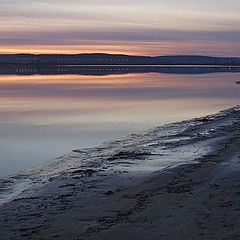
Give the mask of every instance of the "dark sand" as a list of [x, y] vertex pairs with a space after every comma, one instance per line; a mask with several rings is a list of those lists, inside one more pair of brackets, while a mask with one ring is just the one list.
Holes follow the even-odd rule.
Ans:
[[[187, 164], [154, 173], [142, 182], [124, 189], [110, 190], [102, 194], [80, 194], [80, 189], [76, 195], [69, 194], [74, 185], [61, 185], [62, 194], [53, 198], [31, 198], [18, 199], [10, 203], [0, 206], [1, 240], [42, 239], [68, 239], [72, 240], [95, 239], [112, 239], [116, 240], [129, 239], [145, 240], [160, 239], [202, 239], [217, 240], [222, 239], [226, 240], [231, 239], [235, 240], [240, 239], [240, 139], [239, 120], [228, 133], [215, 144], [214, 149], [211, 153], [201, 158], [198, 163]], [[48, 188], [51, 192], [51, 183]], [[68, 189], [67, 194], [64, 189]]]
[[221, 144], [221, 149], [202, 159], [202, 163], [191, 165], [183, 165], [177, 168], [171, 169], [163, 173], [156, 173], [153, 178], [140, 185], [113, 194], [109, 194], [108, 199], [103, 199], [101, 203], [88, 209], [83, 215], [80, 209], [74, 209], [60, 217], [57, 221], [53, 223], [53, 228], [45, 231], [46, 236], [50, 237], [45, 239], [112, 239], [116, 240], [129, 239], [145, 239], [215, 239], [240, 239], [240, 139], [240, 135], [228, 139]]

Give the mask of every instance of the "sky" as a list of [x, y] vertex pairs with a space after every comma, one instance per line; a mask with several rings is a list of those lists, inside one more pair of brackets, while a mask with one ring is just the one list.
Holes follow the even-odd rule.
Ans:
[[196, 54], [218, 56], [233, 56], [240, 57], [240, 16], [239, 12], [240, 6], [240, 0], [204, 0], [198, 1], [184, 0], [71, 0], [0, 0], [0, 53], [87, 53], [99, 52], [154, 56], [158, 55], [179, 54]]

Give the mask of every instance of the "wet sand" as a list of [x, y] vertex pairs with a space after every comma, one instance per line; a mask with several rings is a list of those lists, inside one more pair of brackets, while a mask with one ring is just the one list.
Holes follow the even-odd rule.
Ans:
[[101, 199], [101, 202], [82, 213], [81, 207], [72, 210], [60, 218], [53, 224], [53, 228], [45, 230], [45, 234], [51, 239], [138, 239], [234, 239], [240, 239], [240, 231], [239, 227], [240, 221], [240, 152], [239, 148], [240, 140], [240, 135], [229, 138], [223, 142], [219, 143], [221, 147], [210, 155], [203, 158], [201, 163], [184, 165], [174, 168], [162, 173], [154, 173], [155, 176], [140, 185], [121, 191], [110, 194], [107, 198]]
[[118, 199], [125, 198], [135, 199], [129, 205], [118, 210], [119, 212], [114, 216], [109, 216], [108, 212], [112, 209], [118, 209], [119, 204], [117, 203], [104, 211], [105, 217], [95, 226], [86, 239], [193, 239], [240, 239], [240, 228], [239, 230], [240, 218], [240, 154], [239, 148], [240, 140], [240, 135], [229, 139], [222, 144], [222, 149], [204, 158], [202, 163], [191, 165], [185, 165], [161, 174], [157, 174], [154, 178], [135, 188], [131, 188], [115, 197], [111, 197], [113, 202], [117, 202]]
[[[98, 178], [93, 178], [96, 173], [93, 169], [86, 170], [79, 175], [77, 171], [73, 172], [71, 177], [63, 175], [60, 181], [51, 180], [40, 190], [31, 189], [27, 197], [20, 197], [0, 207], [1, 240], [24, 239], [106, 239], [201, 239], [240, 239], [240, 148], [240, 114], [239, 110], [221, 118], [221, 122], [232, 122], [224, 127], [220, 126], [216, 134], [206, 138], [198, 139], [201, 143], [215, 139], [211, 144], [211, 150], [206, 154], [200, 155], [196, 161], [154, 172], [147, 176], [137, 179], [129, 184], [123, 184], [124, 173], [120, 174], [118, 178], [114, 175], [108, 182], [98, 180], [105, 177], [103, 171], [98, 174]], [[205, 129], [218, 125], [215, 121], [210, 123], [209, 119], [203, 118], [200, 127], [190, 127], [183, 133], [199, 131], [201, 127]], [[121, 181], [121, 187], [117, 183]]]

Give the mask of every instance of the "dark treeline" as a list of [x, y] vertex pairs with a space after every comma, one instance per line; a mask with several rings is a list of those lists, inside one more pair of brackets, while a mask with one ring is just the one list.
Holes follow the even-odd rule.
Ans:
[[29, 65], [33, 66], [40, 65], [98, 65], [240, 65], [240, 58], [219, 57], [197, 56], [191, 55], [169, 56], [159, 56], [155, 57], [143, 56], [116, 55], [110, 54], [80, 54], [74, 55], [52, 54], [33, 55], [33, 54], [7, 54], [3, 55], [0, 55], [0, 66], [17, 65]]

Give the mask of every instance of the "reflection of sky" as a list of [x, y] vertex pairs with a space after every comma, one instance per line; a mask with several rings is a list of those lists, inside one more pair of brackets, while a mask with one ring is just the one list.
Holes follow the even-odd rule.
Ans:
[[133, 132], [139, 132], [161, 124], [195, 117], [214, 112], [238, 104], [240, 99], [240, 87], [234, 83], [240, 79], [240, 73], [229, 73], [194, 75], [174, 75], [152, 73], [150, 74], [136, 74], [101, 76], [83, 76], [73, 75], [51, 76], [0, 76], [0, 135], [5, 137], [0, 138], [0, 175], [6, 174], [27, 167], [37, 164], [77, 148], [93, 146], [100, 144], [104, 141]]
[[239, 16], [240, 2], [236, 0], [215, 0], [207, 1], [173, 0], [169, 1], [161, 0], [121, 0], [115, 1], [111, 0], [67, 0], [59, 0], [43, 1], [26, 0], [8, 1], [2, 0], [0, 11], [0, 42], [1, 52], [69, 52], [106, 52], [159, 55], [173, 53], [192, 53], [215, 55], [240, 55], [239, 40], [240, 14]]

